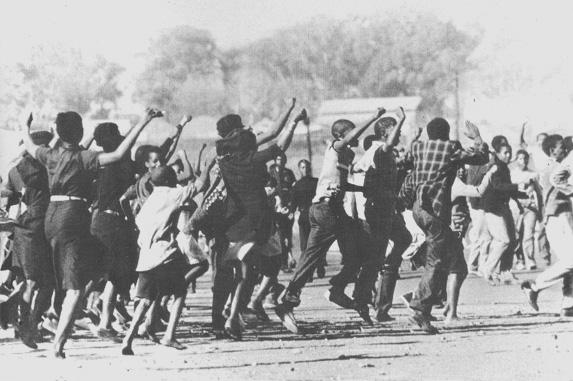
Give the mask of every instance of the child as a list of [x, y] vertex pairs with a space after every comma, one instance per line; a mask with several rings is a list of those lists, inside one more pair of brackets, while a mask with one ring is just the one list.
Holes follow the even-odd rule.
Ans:
[[332, 278], [330, 282], [332, 286], [329, 291], [329, 300], [345, 308], [354, 308], [354, 303], [344, 292], [346, 285], [352, 281], [356, 273], [357, 268], [356, 254], [347, 249], [353, 244], [352, 229], [352, 221], [345, 213], [342, 202], [345, 191], [362, 191], [361, 187], [352, 186], [347, 183], [348, 169], [355, 155], [350, 147], [358, 144], [357, 139], [367, 128], [384, 114], [385, 110], [381, 108], [377, 113], [358, 129], [350, 120], [337, 120], [332, 127], [331, 132], [335, 140], [326, 151], [322, 169], [319, 178], [315, 197], [309, 211], [311, 226], [307, 247], [300, 260], [288, 286], [281, 298], [281, 303], [275, 311], [287, 329], [294, 333], [298, 333], [298, 328], [291, 310], [300, 304], [300, 292], [314, 271], [317, 265], [322, 261], [333, 242], [337, 240], [344, 259], [344, 265], [339, 274]]
[[177, 178], [175, 172], [171, 167], [162, 166], [152, 170], [150, 177], [154, 190], [143, 205], [136, 219], [136, 223], [139, 230], [138, 243], [140, 247], [140, 253], [137, 267], [138, 277], [136, 296], [140, 299], [130, 327], [123, 341], [122, 355], [133, 355], [132, 342], [143, 317], [157, 296], [166, 295], [174, 295], [174, 299], [167, 329], [160, 343], [166, 346], [180, 350], [186, 348], [175, 339], [175, 330], [181, 314], [187, 292], [185, 280], [186, 260], [178, 246], [176, 238], [177, 232], [177, 213], [184, 203], [196, 193], [195, 184], [191, 183], [184, 187], [177, 187]]

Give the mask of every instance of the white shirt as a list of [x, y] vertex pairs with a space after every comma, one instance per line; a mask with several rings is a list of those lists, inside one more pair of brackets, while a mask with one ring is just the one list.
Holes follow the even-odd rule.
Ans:
[[[374, 167], [374, 156], [378, 148], [382, 145], [382, 141], [373, 141], [371, 147], [353, 164], [352, 169], [353, 173], [349, 175], [348, 182], [359, 186], [363, 186], [365, 181], [365, 175], [369, 168]], [[362, 220], [366, 220], [365, 213], [365, 205], [366, 199], [362, 192], [347, 192], [345, 198], [345, 209], [349, 215]], [[353, 214], [349, 214], [349, 208], [351, 204], [353, 209]]]
[[156, 186], [151, 194], [144, 203], [139, 213], [136, 218], [136, 224], [139, 230], [138, 244], [140, 248], [139, 260], [136, 270], [139, 272], [148, 271], [162, 264], [171, 256], [179, 251], [178, 245], [176, 240], [177, 226], [177, 217], [176, 213], [183, 203], [193, 195], [195, 188], [193, 184], [183, 187], [178, 187], [174, 188], [162, 186]]

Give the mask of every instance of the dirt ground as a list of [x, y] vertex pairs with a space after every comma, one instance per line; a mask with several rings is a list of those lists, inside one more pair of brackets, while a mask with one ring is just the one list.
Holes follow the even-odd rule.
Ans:
[[[573, 319], [559, 318], [560, 286], [543, 292], [540, 297], [541, 313], [532, 313], [518, 286], [489, 286], [483, 280], [471, 276], [463, 286], [459, 311], [463, 321], [454, 328], [445, 329], [442, 322], [435, 323], [442, 333], [431, 337], [411, 327], [407, 321], [408, 312], [399, 302], [398, 295], [415, 287], [420, 273], [404, 273], [397, 286], [395, 306], [391, 312], [398, 319], [394, 322], [367, 327], [362, 326], [356, 313], [339, 308], [324, 299], [328, 277], [336, 272], [339, 256], [330, 253], [326, 279], [316, 280], [304, 290], [301, 305], [295, 312], [304, 331], [304, 335], [294, 335], [283, 329], [277, 317], [269, 310], [272, 322], [256, 328], [249, 328], [242, 342], [215, 340], [209, 333], [210, 305], [210, 280], [208, 274], [198, 282], [196, 294], [190, 294], [178, 333], [181, 340], [188, 348], [180, 352], [139, 339], [134, 342], [135, 357], [121, 357], [119, 344], [94, 338], [88, 331], [77, 330], [67, 345], [67, 360], [51, 359], [51, 343], [41, 343], [38, 350], [32, 351], [13, 338], [12, 330], [0, 332], [0, 366], [4, 379], [33, 380], [214, 380], [504, 380], [573, 380]], [[517, 273], [521, 280], [534, 277], [535, 273]], [[433, 313], [441, 318], [440, 309]]]

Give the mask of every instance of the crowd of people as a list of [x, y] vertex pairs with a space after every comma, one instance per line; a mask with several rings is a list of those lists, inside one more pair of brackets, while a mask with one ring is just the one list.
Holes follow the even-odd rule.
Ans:
[[[446, 325], [456, 323], [460, 289], [469, 272], [481, 276], [488, 285], [519, 284], [513, 270], [534, 270], [542, 260], [546, 270], [520, 284], [531, 307], [538, 311], [538, 294], [546, 288], [563, 281], [562, 316], [573, 316], [573, 252], [567, 245], [573, 237], [573, 148], [570, 136], [539, 134], [535, 147], [527, 147], [523, 131], [514, 160], [508, 138], [499, 135], [486, 145], [477, 126], [466, 121], [465, 133], [471, 144], [466, 147], [450, 137], [450, 126], [444, 118], [433, 118], [405, 147], [400, 139], [406, 115], [402, 108], [388, 111], [381, 107], [360, 127], [345, 118], [334, 122], [318, 178], [313, 177], [309, 160], [298, 161], [299, 179], [287, 166], [287, 152], [298, 124], [309, 122], [304, 108], [291, 121], [296, 99], [273, 128], [256, 136], [236, 114], [227, 114], [215, 124], [219, 137], [212, 148], [203, 145], [193, 166], [186, 151], [177, 149], [179, 138], [192, 117], [184, 116], [172, 135], [161, 146], [141, 145], [131, 154], [140, 132], [163, 112], [150, 108], [141, 122], [122, 137], [115, 123], [101, 123], [85, 138], [81, 115], [71, 111], [57, 114], [54, 131], [32, 130], [32, 114], [23, 133], [22, 152], [11, 169], [1, 192], [15, 214], [0, 225], [11, 237], [4, 250], [2, 297], [2, 322], [12, 324], [23, 344], [34, 349], [49, 331], [53, 336], [53, 356], [65, 359], [64, 346], [75, 327], [84, 325], [99, 337], [120, 341], [122, 355], [133, 355], [133, 340], [139, 336], [176, 349], [185, 349], [175, 336], [189, 288], [194, 293], [197, 279], [212, 269], [211, 323], [214, 337], [241, 340], [247, 315], [263, 323], [271, 319], [265, 310], [272, 309], [289, 332], [300, 332], [293, 310], [301, 304], [301, 291], [314, 277], [325, 278], [326, 254], [335, 240], [342, 256], [340, 270], [330, 278], [327, 300], [343, 308], [355, 310], [366, 325], [390, 321], [395, 289], [404, 257], [423, 270], [417, 289], [400, 296], [411, 312], [410, 323], [434, 335], [432, 308], [442, 306]], [[301, 255], [293, 256], [293, 226], [297, 220]], [[281, 271], [290, 275], [287, 285], [281, 285], [278, 276]], [[414, 234], [424, 234], [420, 245], [412, 242]], [[374, 134], [359, 139], [371, 126]], [[102, 150], [89, 150], [94, 141]], [[345, 290], [353, 282], [352, 296]]]

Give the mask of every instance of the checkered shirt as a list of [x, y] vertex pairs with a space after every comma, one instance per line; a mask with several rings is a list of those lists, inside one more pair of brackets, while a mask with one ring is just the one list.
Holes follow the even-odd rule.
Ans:
[[487, 162], [487, 144], [468, 150], [464, 150], [458, 141], [427, 140], [429, 141], [416, 141], [412, 146], [412, 154], [414, 161], [414, 169], [406, 178], [400, 190], [399, 197], [406, 207], [412, 208], [414, 201], [418, 201], [423, 209], [449, 224], [451, 211], [451, 189], [459, 165]]

